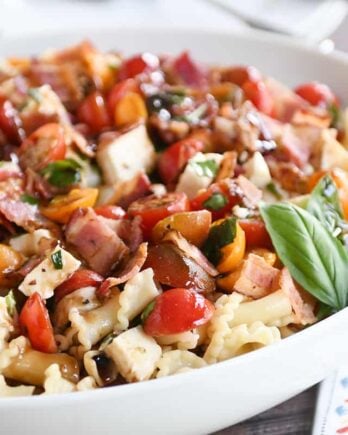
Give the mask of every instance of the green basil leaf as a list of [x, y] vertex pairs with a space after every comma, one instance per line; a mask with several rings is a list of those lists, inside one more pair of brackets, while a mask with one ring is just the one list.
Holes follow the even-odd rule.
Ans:
[[208, 209], [211, 210], [217, 211], [225, 207], [228, 202], [227, 198], [222, 194], [216, 192], [211, 195], [207, 200], [203, 202], [203, 206]]
[[212, 159], [208, 159], [210, 160], [200, 161], [194, 161], [194, 160], [190, 162], [190, 166], [194, 169], [197, 175], [202, 176], [206, 176], [212, 178], [214, 178], [217, 172], [219, 166], [218, 165], [216, 161]]
[[16, 301], [12, 290], [11, 289], [7, 295], [6, 294], [5, 301], [8, 313], [12, 318], [16, 311]]
[[63, 261], [62, 254], [61, 250], [58, 250], [51, 255], [51, 259], [55, 268], [55, 269], [60, 270], [63, 268]]
[[151, 301], [145, 308], [141, 315], [141, 322], [144, 323], [153, 310], [155, 306], [156, 302], [156, 298], [155, 300]]
[[266, 190], [272, 194], [276, 199], [281, 200], [283, 199], [283, 196], [280, 190], [277, 185], [273, 182], [270, 182], [270, 183], [266, 185]]
[[233, 242], [236, 235], [236, 218], [233, 217], [222, 220], [224, 221], [218, 225], [215, 225], [211, 228], [207, 239], [203, 246], [203, 252], [208, 259], [215, 265], [217, 265], [222, 257], [221, 248]]
[[348, 253], [340, 242], [330, 234], [322, 224], [313, 216], [309, 212], [289, 203], [280, 203], [268, 205], [261, 205], [260, 211], [277, 253], [282, 262], [289, 270], [294, 279], [306, 290], [323, 303], [335, 309], [341, 309], [347, 305], [348, 297]]
[[328, 111], [331, 118], [331, 122], [330, 126], [336, 128], [339, 126], [341, 120], [341, 116], [342, 116], [340, 108], [336, 105], [338, 104], [332, 104], [328, 107]]
[[31, 205], [35, 205], [39, 204], [39, 200], [35, 197], [25, 193], [21, 195], [21, 201], [27, 203]]
[[56, 161], [49, 164], [42, 170], [42, 173], [48, 181], [51, 184], [58, 187], [66, 187], [70, 185], [75, 184], [81, 181], [81, 172], [80, 174], [81, 165], [73, 159], [68, 159]]
[[208, 107], [207, 103], [202, 103], [204, 104], [199, 105], [196, 109], [189, 113], [179, 116], [175, 117], [176, 120], [183, 121], [194, 125], [199, 123], [203, 116], [206, 112], [208, 108]]

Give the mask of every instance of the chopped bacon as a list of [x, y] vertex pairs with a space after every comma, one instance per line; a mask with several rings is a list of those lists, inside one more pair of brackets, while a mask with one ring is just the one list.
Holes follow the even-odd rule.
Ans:
[[147, 243], [142, 243], [138, 248], [136, 252], [130, 256], [120, 269], [115, 274], [115, 276], [110, 277], [105, 280], [97, 290], [97, 294], [100, 299], [104, 298], [108, 296], [111, 288], [128, 281], [133, 277], [140, 271], [146, 260], [147, 256]]
[[176, 58], [174, 62], [173, 67], [174, 72], [180, 79], [184, 84], [191, 86], [202, 86], [206, 84], [207, 78], [206, 73], [201, 65], [197, 64], [190, 56], [188, 52], [184, 52]]
[[52, 199], [56, 192], [52, 185], [49, 184], [47, 180], [46, 180], [38, 173], [34, 171], [30, 168], [25, 169], [25, 191], [34, 196], [39, 195], [39, 197], [43, 199], [48, 200]]
[[243, 201], [246, 206], [250, 208], [254, 207], [259, 203], [262, 198], [262, 191], [259, 189], [250, 181], [245, 177], [243, 175], [239, 175], [236, 181], [242, 192]]
[[163, 236], [162, 241], [163, 242], [167, 241], [172, 243], [176, 246], [189, 257], [195, 261], [205, 272], [212, 276], [217, 276], [219, 273], [215, 267], [214, 267], [197, 247], [189, 242], [178, 232], [174, 230], [170, 230]]
[[235, 170], [237, 163], [237, 153], [234, 151], [227, 151], [223, 154], [223, 158], [220, 165], [217, 175], [215, 179], [215, 183], [226, 178], [231, 178], [234, 176]]
[[121, 238], [130, 250], [132, 252], [136, 251], [143, 241], [143, 235], [141, 227], [141, 216], [136, 216], [133, 220], [126, 219], [122, 219], [117, 222], [117, 227], [116, 231], [117, 235]]
[[321, 128], [329, 128], [332, 120], [330, 115], [328, 111], [319, 107], [309, 107], [311, 108], [297, 110], [294, 114], [291, 122], [295, 125], [304, 125], [316, 127]]
[[279, 283], [281, 288], [286, 294], [289, 298], [294, 312], [296, 317], [296, 323], [301, 323], [299, 324], [306, 325], [311, 324], [315, 322], [316, 318], [313, 311], [313, 303], [307, 303], [301, 295], [294, 282], [287, 268], [283, 268], [280, 274]]
[[267, 158], [267, 163], [269, 167], [273, 179], [275, 179], [279, 183], [282, 188], [288, 191], [303, 194], [307, 193], [308, 186], [307, 181], [308, 181], [307, 177], [302, 170], [297, 167], [294, 163], [290, 162], [282, 162], [277, 161], [273, 158]]
[[279, 274], [279, 270], [271, 266], [265, 261], [263, 257], [250, 253], [244, 263], [239, 277], [234, 286], [235, 291], [255, 299], [262, 298], [275, 290], [275, 285], [277, 282]]
[[110, 273], [113, 268], [120, 262], [129, 251], [125, 244], [112, 228], [106, 223], [106, 219], [96, 214], [92, 208], [82, 208], [75, 211], [69, 221], [65, 230], [65, 234], [67, 242], [74, 246], [75, 249], [88, 264], [91, 269], [104, 276]]
[[34, 256], [30, 258], [18, 269], [5, 272], [5, 275], [6, 279], [10, 280], [10, 281], [14, 287], [19, 285], [23, 280], [26, 276], [28, 274], [39, 264], [41, 263], [44, 258], [43, 256]]
[[27, 230], [28, 231], [33, 231], [33, 230], [41, 227], [45, 227], [45, 220], [39, 213], [37, 207], [24, 202], [5, 198], [0, 198], [0, 213], [2, 213], [6, 219]]

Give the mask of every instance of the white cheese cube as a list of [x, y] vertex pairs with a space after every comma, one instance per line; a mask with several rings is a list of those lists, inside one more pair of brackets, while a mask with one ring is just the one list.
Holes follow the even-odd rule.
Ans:
[[50, 240], [55, 240], [52, 234], [49, 230], [45, 229], [38, 229], [31, 233], [24, 234], [20, 236], [12, 238], [9, 241], [10, 246], [17, 251], [28, 257], [33, 255], [42, 253], [42, 249], [44, 241], [43, 239]]
[[[27, 275], [19, 287], [18, 287], [21, 292], [27, 296], [29, 296], [37, 291], [43, 299], [49, 299], [53, 294], [55, 288], [69, 277], [74, 272], [80, 267], [81, 262], [74, 257], [68, 252], [59, 246], [57, 246], [54, 250], [49, 253], [46, 258]], [[55, 253], [61, 251], [62, 269], [56, 269], [51, 257]]]
[[264, 158], [260, 152], [255, 152], [253, 156], [245, 163], [244, 167], [246, 172], [245, 174], [248, 179], [259, 188], [263, 188], [267, 186], [272, 180], [270, 172], [267, 164]]
[[144, 125], [140, 125], [135, 128], [119, 136], [108, 142], [99, 144], [96, 157], [103, 174], [104, 180], [106, 184], [111, 184], [118, 183], [132, 179], [139, 171], [149, 172], [153, 167], [155, 163], [155, 152], [154, 147], [148, 135]]
[[128, 330], [113, 339], [112, 343], [108, 345], [105, 349], [106, 354], [114, 361], [120, 373], [128, 382], [141, 381], [149, 379], [155, 370], [158, 362], [160, 360], [162, 352], [161, 348], [152, 337], [145, 334], [141, 326], [139, 326]]

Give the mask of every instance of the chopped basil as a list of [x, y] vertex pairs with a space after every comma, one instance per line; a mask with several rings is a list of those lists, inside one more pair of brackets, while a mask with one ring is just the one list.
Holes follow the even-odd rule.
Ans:
[[81, 172], [80, 174], [81, 165], [73, 159], [67, 158], [69, 159], [55, 161], [47, 165], [42, 171], [42, 173], [49, 183], [55, 186], [60, 187], [66, 187], [70, 185], [75, 184], [81, 181]]
[[294, 279], [306, 290], [324, 304], [336, 310], [344, 308], [348, 302], [348, 253], [340, 241], [333, 237], [323, 224], [307, 211], [289, 203], [279, 203], [268, 205], [261, 205], [260, 210], [268, 232], [277, 253], [282, 262], [289, 270]]
[[16, 310], [16, 301], [12, 290], [11, 289], [7, 295], [6, 294], [5, 300], [8, 313], [11, 317], [15, 314]]
[[275, 198], [279, 200], [283, 199], [283, 196], [280, 190], [276, 184], [272, 181], [266, 185], [266, 190], [272, 194]]
[[224, 219], [222, 223], [218, 225], [215, 225], [211, 228], [207, 239], [203, 246], [203, 251], [207, 258], [215, 265], [217, 265], [222, 257], [221, 248], [233, 242], [236, 235], [236, 218], [233, 217]]
[[55, 269], [60, 270], [63, 268], [63, 261], [62, 254], [61, 250], [58, 250], [51, 255], [51, 259]]
[[37, 205], [39, 202], [39, 200], [35, 197], [25, 193], [21, 195], [21, 201], [27, 203], [31, 205]]
[[196, 174], [200, 176], [206, 176], [212, 178], [214, 178], [216, 174], [218, 169], [218, 165], [216, 161], [212, 159], [208, 160], [202, 161], [194, 161], [194, 160], [190, 162], [191, 167], [195, 170]]
[[156, 298], [155, 300], [151, 301], [145, 308], [141, 315], [141, 319], [142, 323], [144, 323], [153, 310], [156, 302]]
[[186, 97], [185, 92], [181, 90], [172, 90], [174, 91], [163, 92], [149, 96], [146, 102], [148, 111], [157, 113], [164, 109], [170, 111], [173, 105], [181, 105]]
[[328, 108], [329, 115], [331, 116], [331, 122], [330, 126], [336, 128], [337, 128], [340, 123], [341, 119], [341, 112], [339, 108], [336, 104], [331, 104]]
[[29, 88], [27, 92], [29, 97], [30, 96], [33, 99], [38, 103], [40, 103], [42, 100], [42, 96], [40, 92], [39, 88]]
[[203, 116], [206, 112], [208, 108], [208, 107], [207, 103], [202, 103], [204, 104], [199, 105], [196, 109], [189, 113], [176, 117], [177, 120], [184, 121], [190, 124], [198, 124]]
[[225, 207], [228, 202], [227, 197], [220, 193], [215, 192], [207, 200], [203, 202], [203, 206], [208, 209], [211, 210], [217, 211]]

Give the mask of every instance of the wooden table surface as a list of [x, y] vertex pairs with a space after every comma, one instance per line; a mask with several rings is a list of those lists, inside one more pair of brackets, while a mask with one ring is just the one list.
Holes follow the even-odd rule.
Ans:
[[214, 435], [310, 435], [312, 426], [317, 390], [317, 385], [299, 395], [283, 403], [278, 406], [239, 424], [215, 433]]

